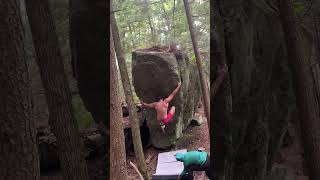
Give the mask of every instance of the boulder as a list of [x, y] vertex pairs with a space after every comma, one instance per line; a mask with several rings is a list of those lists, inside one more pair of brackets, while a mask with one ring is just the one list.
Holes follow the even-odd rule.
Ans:
[[201, 125], [205, 122], [206, 122], [206, 117], [204, 117], [200, 114], [199, 113], [195, 113], [194, 117], [193, 118], [190, 123], [194, 125], [200, 126]]
[[183, 124], [184, 122], [184, 127], [183, 129], [187, 128], [191, 121], [193, 119], [196, 112], [201, 95], [200, 89], [200, 85], [198, 75], [197, 69], [195, 65], [194, 64], [190, 64], [189, 67], [189, 74], [190, 72], [189, 79], [189, 85], [187, 90], [185, 94], [184, 93], [185, 97], [184, 109], [183, 116], [184, 114], [184, 119]]
[[194, 93], [199, 93], [197, 85], [198, 77], [194, 75], [192, 68], [193, 66], [185, 54], [181, 54], [181, 56], [177, 56], [173, 53], [146, 51], [139, 51], [132, 52], [132, 71], [133, 83], [136, 93], [141, 100], [147, 103], [156, 102], [156, 98], [160, 96], [166, 98], [176, 87], [179, 81], [182, 83], [181, 89], [170, 103], [169, 106], [169, 110], [173, 105], [177, 108], [173, 120], [166, 126], [165, 133], [163, 133], [156, 119], [156, 111], [153, 109], [147, 109], [146, 114], [146, 119], [150, 132], [151, 142], [154, 147], [164, 149], [174, 145], [177, 139], [182, 135], [182, 131], [185, 129], [192, 119], [193, 115], [199, 100]]

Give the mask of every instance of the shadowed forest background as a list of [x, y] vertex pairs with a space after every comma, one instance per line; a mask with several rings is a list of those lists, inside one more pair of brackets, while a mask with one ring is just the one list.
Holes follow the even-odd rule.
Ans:
[[[215, 180], [320, 180], [320, 2], [316, 0], [182, 0], [115, 0], [110, 3], [103, 0], [90, 1], [86, 0], [0, 0], [0, 100], [2, 104], [0, 111], [0, 179], [12, 180], [21, 179], [71, 179], [76, 180], [101, 179], [149, 179], [155, 171], [158, 153], [180, 149], [194, 150], [202, 146], [210, 154], [211, 168]], [[181, 80], [182, 88], [170, 105], [178, 108], [173, 124], [169, 124], [165, 134], [161, 134], [154, 122], [155, 112], [141, 107], [140, 100], [154, 101], [157, 95], [167, 95]], [[214, 92], [219, 66], [228, 66], [228, 74], [218, 90]], [[140, 59], [153, 61], [153, 58], [162, 60], [155, 66], [145, 66]], [[195, 172], [195, 179], [206, 179], [204, 172]], [[206, 89], [210, 91], [210, 109], [208, 103]], [[110, 89], [107, 87], [110, 74]], [[110, 16], [111, 24], [106, 20]]]
[[319, 177], [318, 171], [319, 166], [316, 160], [319, 156], [319, 65], [319, 1], [248, 1], [232, 0], [230, 1], [212, 1], [211, 6], [211, 70], [211, 82], [213, 82], [217, 65], [227, 63], [229, 70], [229, 78], [224, 83], [222, 88], [212, 102], [213, 123], [210, 129], [212, 133], [211, 139], [212, 153], [217, 156], [212, 159], [215, 179], [285, 179], [315, 179]]
[[[1, 100], [4, 104], [2, 111], [1, 120], [8, 119], [2, 123], [1, 137], [6, 137], [15, 143], [2, 144], [1, 151], [4, 155], [1, 162], [1, 179], [108, 179], [108, 151], [109, 143], [108, 103], [109, 98], [108, 77], [108, 47], [107, 43], [108, 35], [107, 27], [108, 7], [107, 1], [68, 1], [62, 0], [56, 1], [19, 0], [7, 2], [0, 2], [3, 33], [1, 48], [1, 65], [3, 74], [8, 76], [0, 76], [3, 78], [11, 75], [8, 67], [14, 67], [20, 70], [14, 72], [11, 80], [7, 79], [2, 79]], [[11, 83], [13, 78], [17, 78], [19, 83], [15, 82], [13, 87]], [[22, 161], [12, 161], [17, 158]], [[15, 121], [15, 125], [9, 124]]]

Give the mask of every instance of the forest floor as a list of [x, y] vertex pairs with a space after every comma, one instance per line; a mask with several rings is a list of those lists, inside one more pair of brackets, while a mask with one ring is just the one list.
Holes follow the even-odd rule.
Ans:
[[[275, 156], [272, 174], [269, 179], [276, 180], [309, 180], [303, 156], [303, 151], [301, 143], [299, 126], [296, 126], [296, 121], [293, 120], [289, 122], [288, 131], [288, 136], [287, 136], [284, 144], [280, 150]], [[182, 137], [177, 142], [176, 146], [166, 150], [161, 150], [151, 147], [145, 151], [145, 157], [148, 169], [149, 177], [156, 173], [157, 158], [159, 153], [182, 149], [195, 150], [199, 147], [204, 147], [206, 152], [210, 153], [210, 146], [207, 122], [205, 122], [199, 126], [194, 126], [190, 125], [184, 132]], [[102, 164], [106, 161], [101, 157], [94, 158], [87, 161], [89, 173], [92, 180], [104, 180]], [[133, 180], [140, 179], [139, 176], [130, 164], [132, 162], [137, 165], [135, 158], [132, 154], [127, 154], [128, 179]], [[62, 180], [61, 171], [52, 171], [45, 174], [41, 174], [41, 180]], [[195, 180], [203, 180], [205, 177], [205, 172], [195, 172]], [[199, 109], [200, 114], [204, 115], [203, 109]]]
[[[189, 127], [183, 132], [183, 136], [179, 139], [177, 141], [176, 145], [173, 147], [169, 149], [165, 150], [159, 150], [153, 147], [149, 148], [144, 152], [149, 176], [151, 176], [156, 173], [157, 160], [158, 156], [159, 153], [177, 150], [183, 149], [187, 149], [188, 151], [193, 150], [197, 150], [198, 147], [204, 147], [206, 152], [210, 153], [210, 146], [208, 126], [206, 120], [205, 122], [199, 126], [195, 126], [189, 125]], [[129, 180], [136, 180], [140, 179], [139, 176], [134, 169], [129, 163], [131, 162], [135, 164], [137, 167], [137, 163], [134, 156], [128, 156], [127, 159], [128, 172]], [[195, 176], [194, 176], [196, 180], [203, 180], [205, 177], [205, 172], [195, 172]], [[197, 112], [204, 116], [204, 113], [202, 108], [197, 110], [199, 111]]]
[[288, 141], [290, 141], [285, 147], [284, 144], [278, 153], [277, 153], [275, 158], [274, 160], [273, 171], [275, 175], [280, 176], [278, 175], [285, 177], [282, 179], [287, 180], [309, 180], [307, 173], [306, 164], [303, 155], [303, 150], [301, 142], [301, 138], [299, 126], [297, 126], [298, 122], [295, 118], [296, 116], [289, 122], [288, 127], [288, 132], [290, 140]]
[[[273, 180], [309, 180], [306, 167], [305, 162], [303, 155], [303, 151], [300, 137], [300, 130], [297, 125], [297, 120], [291, 120], [288, 125], [288, 137], [290, 142], [285, 146], [283, 146], [277, 154], [274, 160], [275, 161], [272, 170], [273, 172], [271, 178]], [[189, 126], [185, 131], [183, 135], [177, 142], [176, 146], [170, 149], [166, 150], [159, 150], [155, 148], [151, 147], [145, 151], [145, 157], [147, 165], [149, 177], [156, 173], [157, 158], [159, 153], [182, 149], [195, 150], [199, 147], [204, 147], [206, 151], [210, 154], [210, 147], [208, 127], [206, 121], [200, 126]], [[128, 171], [129, 179], [132, 180], [140, 179], [139, 176], [133, 168], [133, 167], [129, 165], [130, 161], [137, 165], [135, 158], [132, 155], [127, 158]], [[195, 180], [203, 180], [205, 177], [205, 172], [195, 172]], [[199, 109], [200, 113], [204, 116], [203, 109]]]

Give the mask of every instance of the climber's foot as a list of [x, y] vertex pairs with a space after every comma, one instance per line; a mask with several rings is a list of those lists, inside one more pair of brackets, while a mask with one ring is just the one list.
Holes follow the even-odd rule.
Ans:
[[160, 125], [162, 132], [165, 133], [165, 125]]

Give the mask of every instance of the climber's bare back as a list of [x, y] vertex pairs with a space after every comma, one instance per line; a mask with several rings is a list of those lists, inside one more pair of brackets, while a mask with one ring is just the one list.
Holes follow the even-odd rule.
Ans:
[[175, 112], [175, 108], [176, 107], [172, 106], [168, 114], [167, 113], [169, 105], [169, 103], [177, 93], [179, 91], [181, 84], [182, 83], [178, 83], [178, 85], [174, 91], [166, 98], [164, 99], [160, 99], [156, 102], [150, 103], [144, 103], [142, 100], [141, 102], [143, 106], [149, 108], [153, 108], [156, 110], [157, 114], [157, 120], [161, 122], [159, 123], [169, 123], [172, 118]]

